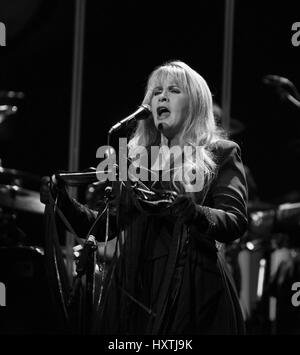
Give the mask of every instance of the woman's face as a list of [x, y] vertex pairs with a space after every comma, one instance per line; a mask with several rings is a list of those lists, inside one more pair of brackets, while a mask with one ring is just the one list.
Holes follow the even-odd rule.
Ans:
[[159, 125], [162, 130], [163, 134], [169, 139], [173, 139], [179, 132], [185, 119], [187, 118], [189, 106], [189, 99], [188, 95], [183, 88], [179, 87], [171, 77], [169, 77], [158, 86], [154, 87], [151, 102], [151, 108], [156, 128], [158, 129]]

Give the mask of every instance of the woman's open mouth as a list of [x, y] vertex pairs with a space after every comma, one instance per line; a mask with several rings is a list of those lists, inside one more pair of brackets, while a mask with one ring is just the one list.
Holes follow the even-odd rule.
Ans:
[[167, 118], [170, 114], [170, 110], [167, 107], [161, 106], [157, 108], [157, 113], [158, 119], [163, 119]]

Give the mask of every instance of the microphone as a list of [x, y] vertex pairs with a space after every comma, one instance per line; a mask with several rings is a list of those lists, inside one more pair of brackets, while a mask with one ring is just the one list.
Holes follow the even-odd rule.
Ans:
[[129, 123], [130, 121], [135, 120], [141, 120], [146, 119], [150, 116], [151, 110], [149, 105], [145, 104], [142, 105], [132, 114], [120, 121], [110, 128], [109, 133], [110, 134], [114, 131], [118, 130], [119, 129], [124, 125]]

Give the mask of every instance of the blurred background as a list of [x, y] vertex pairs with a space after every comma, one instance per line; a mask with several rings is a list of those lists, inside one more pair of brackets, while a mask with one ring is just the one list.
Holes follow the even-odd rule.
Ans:
[[[257, 288], [262, 265], [261, 260], [265, 260], [270, 269], [284, 260], [291, 264], [294, 273], [297, 268], [299, 212], [300, 194], [300, 107], [287, 99], [286, 90], [296, 98], [300, 87], [300, 47], [292, 44], [292, 24], [300, 20], [299, 2], [295, 1], [281, 2], [257, 1], [235, 2], [234, 11], [232, 60], [230, 126], [231, 138], [241, 145], [243, 160], [247, 168], [251, 191], [250, 218], [253, 224], [243, 243], [228, 247], [228, 258], [236, 278], [249, 326], [249, 333], [278, 333], [282, 332], [297, 333], [300, 327], [298, 308], [291, 305], [291, 283], [300, 279], [300, 275], [296, 273], [288, 281], [288, 289], [278, 290], [278, 280], [274, 283], [272, 297], [269, 292], [271, 281], [267, 283], [268, 294], [258, 295]], [[42, 274], [34, 282], [35, 269], [43, 264], [43, 247], [44, 239], [43, 206], [39, 204], [38, 194], [40, 178], [60, 170], [69, 170], [69, 152], [71, 117], [74, 47], [75, 1], [41, 0], [0, 0], [0, 21], [6, 25], [6, 46], [0, 47], [0, 156], [2, 169], [0, 173], [1, 242], [2, 248], [0, 281], [13, 280], [13, 294], [26, 295], [31, 286], [33, 291], [25, 299], [19, 315], [9, 313], [9, 304], [1, 309], [11, 321], [0, 327], [3, 332], [55, 331], [49, 310], [38, 312], [37, 319], [29, 323], [23, 305], [29, 303], [34, 308], [44, 310], [42, 300], [33, 298], [36, 290], [48, 296], [48, 285]], [[222, 92], [225, 13], [226, 1], [204, 0], [200, 2], [186, 2], [175, 5], [136, 1], [120, 2], [86, 2], [82, 81], [80, 140], [78, 170], [97, 165], [96, 149], [106, 143], [107, 132], [113, 124], [132, 113], [142, 101], [148, 74], [157, 66], [170, 59], [181, 59], [200, 73], [208, 82], [216, 103], [222, 106]], [[268, 219], [274, 208], [287, 217], [278, 229], [269, 226]], [[279, 293], [289, 307], [283, 310], [278, 307]], [[268, 79], [271, 74], [288, 80], [288, 84]], [[289, 314], [294, 323], [288, 327], [285, 318], [280, 314]], [[16, 244], [28, 247], [19, 254], [19, 249], [15, 250]], [[12, 206], [12, 192], [16, 194], [17, 202]], [[7, 302], [13, 298], [7, 293]], [[274, 308], [278, 312], [274, 319]], [[275, 260], [271, 265], [270, 258]]]

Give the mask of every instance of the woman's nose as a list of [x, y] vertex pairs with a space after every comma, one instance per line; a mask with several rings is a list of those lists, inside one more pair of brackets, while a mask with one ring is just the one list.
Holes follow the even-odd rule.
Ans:
[[161, 102], [170, 100], [169, 99], [167, 93], [164, 91], [162, 91], [160, 95], [159, 100]]

